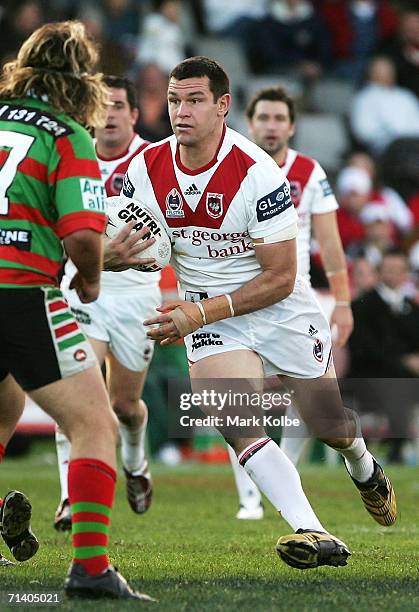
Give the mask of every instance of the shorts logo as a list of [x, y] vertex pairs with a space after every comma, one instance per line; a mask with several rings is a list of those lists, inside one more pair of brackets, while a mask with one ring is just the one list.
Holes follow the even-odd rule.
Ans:
[[217, 219], [221, 217], [223, 213], [223, 194], [213, 193], [207, 193], [206, 198], [206, 210], [209, 216], [215, 219]]
[[125, 174], [123, 181], [123, 195], [124, 195], [129, 198], [132, 198], [134, 193], [135, 189], [128, 176], [128, 174]]
[[285, 181], [280, 187], [257, 201], [256, 205], [257, 219], [259, 223], [270, 219], [280, 214], [292, 206], [292, 202], [290, 194], [290, 190], [288, 185]]
[[323, 361], [323, 344], [319, 339], [315, 339], [313, 347], [313, 355], [316, 360], [320, 363], [324, 362]]
[[166, 217], [171, 218], [182, 218], [186, 216], [183, 210], [183, 201], [181, 196], [175, 187], [166, 195]]
[[85, 361], [87, 357], [87, 353], [83, 349], [79, 349], [75, 351], [74, 355], [74, 359], [79, 362]]
[[112, 192], [116, 195], [119, 195], [123, 186], [124, 178], [124, 174], [118, 173], [117, 173], [112, 176], [111, 184], [111, 188]]
[[222, 341], [219, 334], [213, 333], [206, 333], [200, 332], [202, 333], [192, 333], [192, 352], [200, 348], [208, 346], [218, 346], [223, 345]]
[[289, 181], [290, 183], [290, 193], [292, 201], [295, 207], [299, 205], [302, 193], [301, 182], [299, 181]]

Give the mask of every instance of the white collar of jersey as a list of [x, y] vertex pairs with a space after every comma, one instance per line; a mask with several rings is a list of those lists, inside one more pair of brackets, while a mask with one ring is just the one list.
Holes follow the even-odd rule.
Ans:
[[283, 165], [281, 168], [285, 174], [286, 175], [287, 175], [290, 168], [294, 162], [297, 156], [297, 151], [294, 150], [288, 147], [285, 161]]

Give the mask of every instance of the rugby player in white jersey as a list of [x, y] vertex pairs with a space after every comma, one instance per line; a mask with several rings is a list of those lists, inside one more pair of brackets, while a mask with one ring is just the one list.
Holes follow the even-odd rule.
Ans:
[[[161, 314], [145, 321], [149, 337], [167, 345], [185, 337], [193, 391], [226, 387], [238, 382], [244, 390], [263, 385], [265, 376], [279, 375], [292, 390], [305, 421], [315, 412], [311, 425], [324, 440], [343, 455], [347, 469], [361, 493], [366, 508], [381, 525], [392, 524], [396, 519], [395, 496], [390, 483], [366, 448], [353, 414], [344, 410], [331, 361], [331, 341], [329, 325], [306, 280], [296, 274], [296, 254], [297, 214], [292, 204], [286, 176], [271, 157], [247, 139], [225, 126], [225, 119], [231, 100], [227, 75], [217, 63], [207, 58], [186, 59], [171, 71], [168, 92], [169, 113], [174, 135], [148, 147], [131, 162], [124, 180], [123, 193], [127, 198], [138, 198], [147, 204], [164, 226], [173, 243], [173, 260], [183, 298], [158, 309]], [[241, 431], [233, 438], [222, 421], [219, 429], [234, 449], [242, 466], [295, 532], [278, 540], [277, 551], [286, 563], [300, 569], [329, 565], [345, 565], [349, 552], [345, 544], [327, 532], [313, 511], [303, 491], [297, 469], [280, 449], [257, 424], [249, 435]], [[225, 405], [223, 415], [233, 414], [235, 406]], [[218, 406], [204, 407], [210, 415]], [[310, 334], [310, 324], [315, 328], [315, 336]]]
[[[336, 345], [340, 347], [345, 345], [353, 329], [353, 319], [350, 304], [350, 289], [345, 256], [338, 231], [336, 212], [338, 205], [325, 173], [317, 161], [291, 149], [288, 145], [290, 138], [295, 134], [295, 102], [283, 88], [266, 88], [258, 92], [250, 102], [246, 111], [250, 136], [254, 142], [270, 155], [286, 175], [290, 184], [291, 198], [298, 214], [297, 257], [297, 271], [310, 283], [310, 252], [312, 236], [317, 241], [326, 274], [334, 300], [333, 311], [329, 312], [331, 326], [336, 325], [337, 330]], [[247, 474], [239, 464], [232, 448], [228, 447], [240, 501], [240, 507], [236, 517], [240, 519], [259, 519], [263, 517], [263, 508], [259, 491]], [[296, 465], [309, 438], [307, 429], [301, 420], [298, 428], [284, 428], [280, 446], [291, 460]], [[286, 408], [286, 414], [290, 419], [298, 416], [292, 405]], [[317, 295], [319, 301], [322, 306], [322, 296]], [[293, 430], [288, 437], [287, 431]]]
[[[73, 312], [92, 344], [100, 365], [106, 360], [108, 390], [113, 409], [118, 417], [121, 443], [121, 456], [126, 480], [128, 501], [133, 511], [140, 514], [148, 509], [152, 496], [152, 483], [144, 450], [144, 442], [147, 419], [147, 408], [141, 397], [148, 367], [153, 351], [153, 342], [146, 337], [142, 321], [153, 313], [161, 301], [159, 285], [160, 272], [146, 273], [118, 265], [129, 254], [133, 256], [142, 249], [132, 243], [139, 237], [129, 237], [125, 228], [117, 239], [108, 243], [105, 253], [105, 270], [101, 276], [101, 290], [99, 298], [92, 304], [82, 304], [75, 291], [68, 288], [75, 270], [71, 261], [66, 264], [62, 287]], [[128, 79], [110, 76], [104, 78], [111, 94], [106, 127], [96, 130], [96, 151], [102, 176], [108, 196], [119, 195], [124, 175], [131, 160], [149, 144], [133, 131], [139, 114], [134, 86]], [[71, 516], [68, 502], [67, 475], [71, 444], [62, 431], [57, 431], [56, 438], [61, 490], [61, 500], [53, 525], [59, 530], [71, 529]], [[134, 248], [127, 254], [124, 238], [128, 238]]]

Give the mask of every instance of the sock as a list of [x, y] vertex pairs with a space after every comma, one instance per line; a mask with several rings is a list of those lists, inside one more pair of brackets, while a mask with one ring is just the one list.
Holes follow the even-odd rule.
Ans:
[[124, 468], [134, 476], [141, 474], [144, 468], [145, 458], [145, 436], [148, 417], [147, 412], [146, 412], [143, 424], [139, 429], [132, 429], [121, 422], [119, 424], [119, 428], [121, 443], [121, 457]]
[[256, 485], [249, 476], [244, 468], [239, 463], [235, 452], [231, 446], [227, 444], [227, 447], [239, 496], [240, 504], [248, 509], [255, 509], [259, 507], [261, 503], [261, 495]]
[[68, 472], [71, 449], [71, 443], [65, 435], [65, 434], [57, 430], [56, 430], [55, 434], [56, 448], [58, 464], [61, 492], [61, 502], [68, 499]]
[[344, 449], [335, 448], [335, 450], [343, 456], [349, 474], [357, 481], [363, 483], [369, 480], [373, 474], [374, 470], [374, 466], [373, 457], [366, 447], [365, 440], [361, 437], [356, 437], [348, 447]]
[[261, 438], [244, 449], [238, 457], [240, 464], [244, 466], [248, 474], [292, 528], [295, 531], [301, 528], [319, 531], [325, 531], [315, 514], [308, 501], [302, 488], [299, 475], [293, 464], [274, 442], [269, 438]]
[[96, 459], [78, 458], [70, 462], [68, 475], [69, 495], [72, 513], [72, 537], [74, 557], [73, 562], [81, 564], [89, 575], [98, 574], [106, 570], [109, 565], [109, 559], [107, 553], [110, 515], [114, 497], [116, 477], [116, 471], [105, 463]]
[[[310, 436], [306, 425], [298, 413], [291, 404], [286, 410], [286, 416], [291, 419], [299, 419], [299, 427], [291, 426], [285, 426], [282, 431], [282, 435], [280, 445], [281, 450], [284, 452], [294, 465], [297, 465], [302, 455], [302, 454], [308, 443]], [[287, 433], [292, 431], [292, 436], [288, 436]]]

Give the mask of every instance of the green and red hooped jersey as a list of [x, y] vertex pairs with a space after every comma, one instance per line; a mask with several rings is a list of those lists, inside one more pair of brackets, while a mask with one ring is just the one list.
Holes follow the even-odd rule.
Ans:
[[36, 98], [25, 98], [20, 100], [0, 101], [0, 287], [32, 287], [57, 284], [57, 276], [63, 256], [62, 238], [78, 230], [89, 229], [102, 233], [106, 223], [105, 192], [92, 140], [87, 130], [65, 114], [55, 112], [48, 104]]

